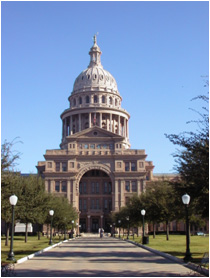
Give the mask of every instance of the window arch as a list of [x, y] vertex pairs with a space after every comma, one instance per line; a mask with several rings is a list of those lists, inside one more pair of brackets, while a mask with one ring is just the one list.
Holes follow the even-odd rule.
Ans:
[[82, 97], [79, 97], [79, 104], [82, 104]]
[[94, 96], [94, 103], [97, 103], [98, 102], [98, 98], [95, 94]]
[[102, 103], [105, 103], [106, 101], [106, 99], [104, 95], [102, 97]]
[[112, 105], [113, 102], [112, 97], [109, 97], [109, 103]]

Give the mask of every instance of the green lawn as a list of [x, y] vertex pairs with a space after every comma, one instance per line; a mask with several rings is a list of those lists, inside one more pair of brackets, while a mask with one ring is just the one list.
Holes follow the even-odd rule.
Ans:
[[[149, 236], [149, 244], [145, 245], [152, 248], [163, 252], [168, 253], [179, 258], [183, 259], [185, 255], [186, 249], [186, 236], [184, 235], [169, 235], [169, 241], [166, 240], [166, 236], [164, 235], [158, 235], [157, 234], [155, 238], [154, 239], [152, 235]], [[190, 249], [194, 263], [200, 263], [201, 260], [205, 252], [209, 252], [209, 237], [207, 236], [191, 236], [190, 239]], [[135, 237], [134, 241], [142, 243], [141, 242], [141, 237]], [[134, 237], [130, 237], [131, 241]]]
[[[13, 248], [14, 252], [16, 260], [17, 260], [24, 257], [34, 253], [45, 248], [49, 246], [49, 239], [46, 237], [42, 236], [40, 240], [39, 241], [37, 236], [30, 236], [28, 237], [28, 241], [26, 244], [24, 241], [25, 237], [23, 236], [16, 236], [14, 237]], [[5, 246], [5, 237], [1, 237], [1, 262], [8, 262], [6, 263], [10, 262], [5, 259], [7, 259], [10, 248], [10, 243], [9, 241], [9, 246]], [[59, 237], [56, 237], [52, 239], [54, 244], [59, 242]]]

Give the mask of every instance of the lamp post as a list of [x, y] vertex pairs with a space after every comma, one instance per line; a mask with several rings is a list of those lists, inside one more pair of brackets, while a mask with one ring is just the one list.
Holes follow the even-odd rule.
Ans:
[[128, 222], [128, 228], [127, 239], [129, 239], [129, 216], [127, 216], [126, 219]]
[[120, 228], [121, 220], [118, 220], [119, 226], [119, 239], [120, 237]]
[[64, 240], [66, 240], [66, 218], [65, 216], [64, 221], [65, 221], [64, 226]]
[[52, 224], [53, 220], [54, 210], [50, 210], [49, 213], [49, 214], [51, 217], [51, 223], [50, 234], [50, 238], [49, 245], [52, 245], [53, 244], [52, 239]]
[[112, 225], [110, 225], [111, 237], [113, 236], [112, 229]]
[[73, 230], [74, 220], [72, 220], [72, 239], [73, 237], [73, 232], [74, 234]]
[[141, 209], [141, 214], [143, 218], [143, 238], [145, 236], [144, 225], [144, 216], [146, 212], [144, 209], [142, 211]]
[[9, 252], [7, 260], [13, 261], [17, 261], [16, 260], [14, 256], [13, 247], [14, 229], [14, 220], [15, 220], [14, 216], [14, 212], [15, 206], [17, 202], [18, 198], [16, 195], [12, 195], [12, 197], [11, 195], [9, 199], [11, 206], [12, 204], [12, 228], [11, 235], [10, 248], [10, 252]]
[[189, 224], [188, 211], [188, 207], [190, 200], [190, 196], [188, 194], [184, 194], [182, 197], [182, 201], [185, 206], [186, 214], [186, 253], [184, 259], [185, 260], [187, 261], [191, 259], [190, 247], [190, 243], [189, 228]]

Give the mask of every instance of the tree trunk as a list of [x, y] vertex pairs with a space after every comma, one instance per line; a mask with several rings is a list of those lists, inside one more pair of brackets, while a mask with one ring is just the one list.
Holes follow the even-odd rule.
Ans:
[[153, 223], [153, 238], [155, 238], [156, 234], [156, 225], [154, 221]]
[[166, 222], [166, 240], [169, 240], [169, 223], [167, 219]]
[[5, 246], [8, 246], [9, 242], [9, 237], [10, 227], [10, 223], [6, 223], [6, 235]]
[[28, 223], [26, 223], [25, 232], [25, 243], [27, 243], [28, 235]]
[[39, 223], [38, 225], [38, 239], [39, 241], [41, 237], [40, 233], [41, 235], [40, 227], [41, 229], [41, 225]]

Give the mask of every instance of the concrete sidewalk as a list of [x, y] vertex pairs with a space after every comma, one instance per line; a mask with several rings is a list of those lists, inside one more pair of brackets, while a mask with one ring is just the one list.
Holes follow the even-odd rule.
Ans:
[[21, 277], [173, 277], [179, 276], [183, 277], [196, 276], [194, 277], [200, 276], [182, 264], [178, 263], [142, 248], [134, 245], [128, 242], [109, 237], [105, 237], [101, 239], [97, 237], [86, 237], [63, 243], [63, 244], [27, 261], [15, 266], [15, 275]]

